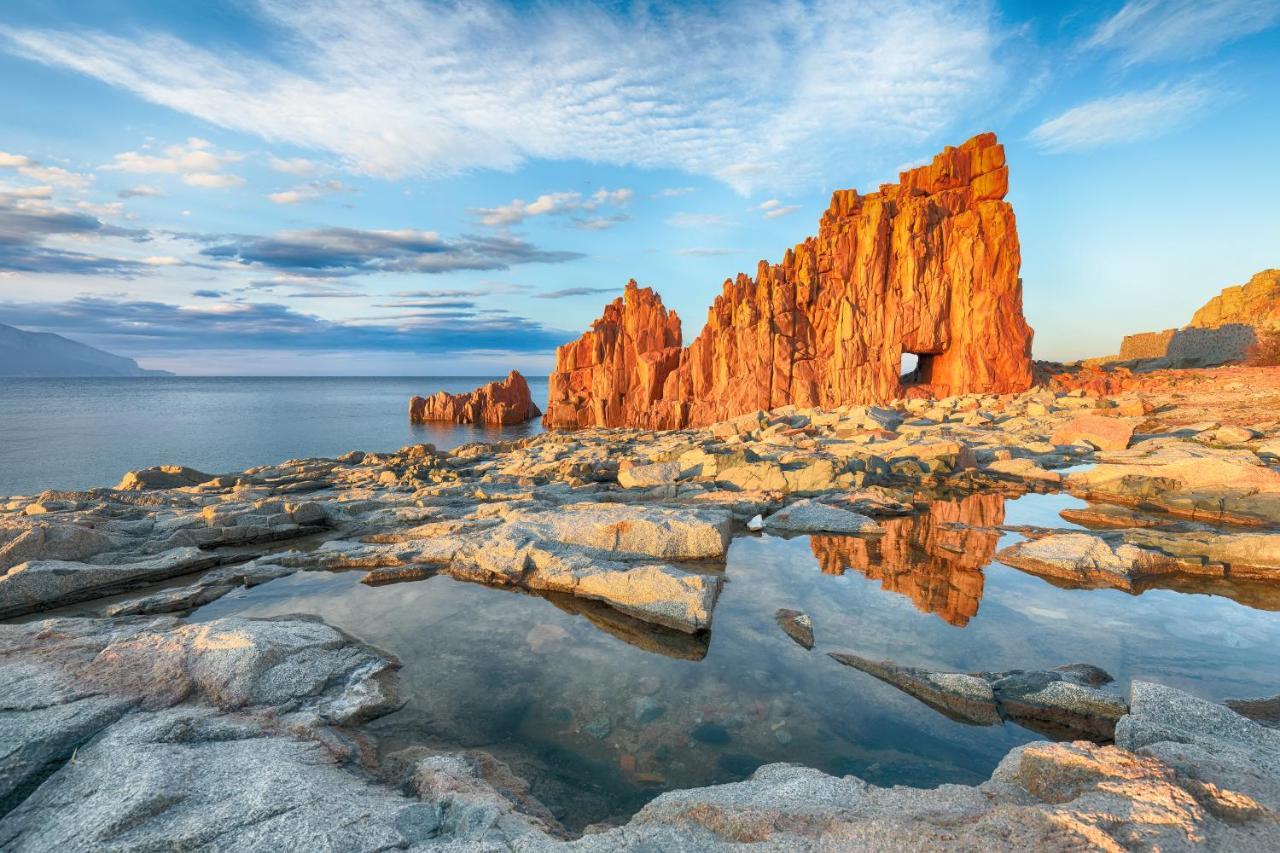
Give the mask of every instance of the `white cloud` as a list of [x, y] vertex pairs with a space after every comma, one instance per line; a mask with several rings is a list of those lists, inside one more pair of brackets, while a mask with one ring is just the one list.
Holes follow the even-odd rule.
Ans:
[[684, 256], [705, 257], [719, 256], [742, 253], [742, 249], [723, 247], [691, 247], [687, 248], [676, 249], [676, 254]]
[[3, 152], [0, 152], [0, 168], [12, 168], [25, 177], [47, 184], [73, 189], [83, 189], [93, 180], [93, 176], [70, 171], [61, 167], [45, 165], [27, 156]]
[[799, 209], [799, 205], [784, 205], [777, 199], [769, 199], [756, 207], [755, 209], [762, 212], [764, 217], [770, 219], [776, 219], [790, 214]]
[[61, 167], [36, 164], [32, 164], [18, 167], [18, 173], [37, 181], [73, 189], [84, 189], [92, 179], [92, 176], [70, 171]]
[[1130, 0], [1115, 14], [1100, 23], [1084, 44], [1085, 49], [1104, 49], [1118, 51], [1124, 64], [1131, 65], [1164, 60], [1192, 59], [1209, 54], [1228, 43], [1267, 29], [1280, 22], [1280, 4], [1272, 0]]
[[271, 156], [268, 161], [271, 168], [277, 171], [298, 176], [307, 176], [313, 174], [317, 168], [314, 162], [306, 158], [282, 158]]
[[190, 137], [185, 144], [177, 144], [166, 147], [161, 155], [129, 151], [115, 155], [112, 163], [103, 166], [103, 170], [139, 173], [209, 173], [221, 171], [224, 167], [243, 159], [241, 155], [229, 152], [219, 153], [215, 152], [211, 143], [198, 137]]
[[237, 175], [225, 173], [197, 172], [184, 175], [183, 182], [188, 185], [201, 188], [218, 189], [232, 188], [244, 185], [246, 180]]
[[327, 194], [353, 191], [341, 182], [336, 180], [327, 181], [315, 181], [286, 190], [269, 194], [267, 197], [272, 203], [290, 205], [312, 200]]
[[935, 0], [851, 4], [845, 0], [769, 0], [725, 9], [658, 2], [618, 10], [581, 4], [526, 12], [485, 0], [465, 4], [412, 0], [356, 0], [341, 5], [264, 0], [261, 7], [285, 54], [250, 56], [210, 50], [161, 31], [120, 37], [90, 30], [6, 29], [2, 36], [18, 54], [82, 73], [216, 125], [276, 142], [334, 154], [356, 171], [387, 176], [453, 174], [473, 168], [513, 169], [527, 159], [567, 159], [681, 170], [720, 178], [742, 192], [758, 187], [848, 179], [848, 163], [905, 144], [932, 142], [972, 108], [989, 104], [1006, 78], [994, 55], [1004, 37], [991, 3]]
[[180, 259], [170, 256], [151, 256], [143, 259], [143, 263], [150, 266], [177, 266], [183, 263]]
[[224, 171], [225, 167], [242, 160], [244, 156], [234, 152], [217, 152], [210, 141], [197, 137], [189, 137], [185, 144], [169, 145], [159, 155], [137, 151], [127, 151], [115, 155], [111, 163], [100, 167], [105, 171], [117, 171], [146, 174], [180, 174], [184, 183], [192, 187], [219, 189], [241, 186], [245, 183], [243, 178]]
[[653, 195], [656, 198], [671, 198], [686, 195], [695, 191], [695, 187], [673, 187], [664, 189]]
[[[619, 206], [627, 204], [633, 196], [633, 190], [626, 188], [611, 190], [601, 188], [587, 198], [578, 192], [559, 192], [544, 194], [528, 204], [520, 199], [492, 208], [480, 208], [472, 211], [479, 216], [482, 224], [492, 226], [505, 226], [517, 224], [530, 217], [544, 215], [562, 215], [585, 212], [594, 212], [605, 206]], [[625, 217], [601, 217], [577, 221], [578, 226], [592, 230], [601, 230], [621, 221], [625, 221]]]
[[1219, 97], [1216, 91], [1195, 83], [1186, 83], [1178, 86], [1160, 86], [1153, 89], [1094, 100], [1068, 110], [1057, 117], [1045, 121], [1031, 131], [1028, 138], [1040, 149], [1049, 153], [1083, 150], [1156, 137], [1179, 127]]
[[726, 227], [733, 223], [722, 215], [702, 213], [677, 213], [667, 219], [667, 224], [679, 228], [715, 228]]
[[150, 185], [143, 184], [121, 190], [117, 193], [118, 197], [125, 199], [137, 197], [161, 197], [165, 194], [160, 189]]
[[0, 186], [0, 197], [12, 200], [47, 200], [52, 198], [53, 192], [53, 187], [49, 185], [17, 187]]
[[82, 210], [86, 211], [100, 218], [107, 218], [120, 216], [123, 212], [123, 202], [111, 202], [99, 204], [81, 200], [76, 203], [76, 208]]

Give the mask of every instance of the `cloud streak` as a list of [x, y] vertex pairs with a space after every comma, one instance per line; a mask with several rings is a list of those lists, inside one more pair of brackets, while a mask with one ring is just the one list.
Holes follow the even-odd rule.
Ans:
[[[611, 190], [603, 187], [587, 198], [577, 192], [560, 192], [545, 194], [528, 203], [518, 199], [497, 207], [476, 209], [472, 212], [479, 217], [481, 224], [489, 226], [508, 226], [521, 223], [529, 218], [539, 216], [560, 216], [583, 212], [592, 213], [604, 206], [618, 206], [627, 204], [633, 196], [633, 190], [626, 188]], [[612, 223], [625, 220], [625, 216], [620, 219], [616, 217], [593, 219], [575, 218], [575, 222], [607, 222]], [[581, 226], [593, 230], [598, 230], [598, 226]]]
[[1148, 90], [1099, 99], [1080, 105], [1042, 123], [1032, 130], [1028, 139], [1046, 153], [1060, 153], [1085, 150], [1157, 137], [1177, 128], [1208, 107], [1220, 94], [1214, 90], [1196, 83], [1186, 83], [1176, 86], [1161, 86]]
[[201, 254], [211, 259], [309, 277], [340, 277], [370, 273], [444, 273], [462, 270], [502, 270], [518, 264], [539, 263], [561, 263], [584, 257], [578, 252], [544, 250], [517, 238], [505, 236], [470, 236], [447, 242], [436, 232], [410, 229], [394, 230], [368, 230], [333, 227], [327, 228], [282, 232], [270, 237], [239, 235], [222, 238], [208, 238], [212, 244], [201, 250]]
[[1210, 54], [1226, 44], [1280, 24], [1280, 4], [1261, 0], [1130, 0], [1117, 13], [1101, 22], [1084, 44], [1085, 49], [1099, 49], [1117, 51], [1125, 65], [1196, 58]]
[[48, 194], [19, 191], [9, 193], [0, 192], [0, 271], [6, 272], [130, 276], [147, 270], [149, 265], [144, 262], [108, 257], [50, 245], [51, 241], [60, 239], [123, 238], [139, 242], [148, 239], [147, 232], [106, 224], [92, 214], [59, 208], [47, 203]]
[[851, 4], [842, 0], [771, 0], [693, 7], [671, 2], [612, 8], [580, 4], [528, 13], [484, 0], [466, 4], [388, 0], [331, 4], [262, 0], [263, 24], [280, 34], [272, 57], [209, 49], [164, 32], [128, 33], [0, 28], [11, 52], [57, 67], [68, 68], [224, 128], [335, 155], [354, 171], [386, 176], [454, 174], [478, 167], [512, 170], [528, 159], [577, 159], [645, 167], [672, 167], [721, 179], [744, 193], [759, 186], [820, 182], [847, 172], [847, 162], [894, 145], [922, 143], [944, 132], [967, 107], [988, 102], [1006, 78], [994, 55], [1004, 37], [988, 4], [940, 0], [908, 0], [893, 4]]

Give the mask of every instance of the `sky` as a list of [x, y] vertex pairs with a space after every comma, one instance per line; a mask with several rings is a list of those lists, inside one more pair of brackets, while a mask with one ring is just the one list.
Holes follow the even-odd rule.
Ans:
[[813, 234], [835, 188], [870, 190], [979, 132], [995, 131], [1006, 146], [1022, 250], [1025, 313], [1035, 330], [1034, 356], [1055, 361], [1116, 353], [1124, 333], [1182, 326], [1212, 294], [1280, 261], [1280, 0], [1138, 0], [1103, 2], [909, 0], [903, 2], [585, 3], [215, 0], [194, 4], [129, 0], [6, 0], [0, 24], [0, 323], [61, 334], [175, 373], [223, 375], [483, 375], [549, 372], [556, 346], [578, 336], [632, 277], [680, 312], [687, 344], [725, 280]]

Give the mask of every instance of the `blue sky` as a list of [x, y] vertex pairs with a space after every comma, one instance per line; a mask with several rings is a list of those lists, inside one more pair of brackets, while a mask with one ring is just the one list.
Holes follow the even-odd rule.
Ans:
[[1036, 332], [1035, 357], [1065, 359], [1116, 352], [1123, 333], [1181, 325], [1212, 294], [1280, 261], [1280, 0], [1137, 0], [1093, 3], [829, 2], [539, 4], [383, 2], [164, 2], [7, 0], [0, 42], [0, 323], [56, 332], [177, 372], [209, 374], [486, 374], [549, 370], [555, 345], [577, 336], [631, 277], [657, 289], [693, 337], [722, 281], [812, 234], [834, 188], [871, 190], [946, 146], [993, 129], [1006, 145], [1023, 252], [1025, 311]]

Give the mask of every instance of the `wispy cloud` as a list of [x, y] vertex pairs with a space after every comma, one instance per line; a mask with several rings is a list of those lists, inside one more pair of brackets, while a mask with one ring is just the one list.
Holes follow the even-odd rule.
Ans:
[[685, 186], [686, 187], [675, 187], [665, 188], [654, 194], [653, 198], [671, 198], [683, 196], [695, 192], [697, 188]]
[[1038, 125], [1029, 135], [1031, 142], [1045, 152], [1054, 153], [1083, 150], [1157, 137], [1183, 125], [1219, 97], [1219, 92], [1198, 83], [1185, 83], [1177, 86], [1166, 86], [1099, 99], [1075, 107]]
[[1101, 22], [1084, 43], [1085, 49], [1103, 49], [1117, 51], [1125, 65], [1195, 58], [1211, 54], [1225, 44], [1267, 29], [1280, 23], [1280, 4], [1270, 0], [1130, 0], [1118, 12]]
[[269, 194], [267, 198], [273, 203], [287, 205], [296, 204], [317, 199], [323, 196], [339, 193], [353, 192], [354, 190], [337, 180], [327, 180], [323, 181], [313, 181], [290, 189]]
[[693, 229], [706, 228], [722, 228], [733, 224], [724, 216], [719, 214], [705, 213], [692, 213], [685, 212], [675, 214], [666, 220], [667, 224], [679, 228]]
[[119, 198], [123, 199], [147, 197], [162, 197], [164, 194], [162, 190], [150, 185], [143, 184], [121, 190], [116, 194]]
[[536, 15], [485, 0], [465, 4], [412, 0], [329, 4], [264, 1], [259, 8], [279, 37], [271, 57], [216, 51], [159, 31], [115, 35], [90, 30], [0, 29], [11, 51], [48, 64], [75, 70], [154, 102], [236, 131], [335, 155], [354, 170], [381, 175], [450, 174], [477, 167], [511, 169], [528, 159], [577, 159], [645, 167], [672, 167], [721, 179], [740, 190], [845, 176], [851, 157], [928, 140], [949, 128], [968, 107], [989, 101], [1006, 79], [995, 56], [1004, 36], [990, 3], [935, 0], [851, 4], [843, 0], [768, 0], [729, 7], [662, 2], [621, 7], [578, 4], [538, 8]]
[[769, 199], [756, 207], [755, 209], [762, 212], [764, 217], [770, 219], [780, 218], [794, 212], [799, 209], [799, 205], [784, 205], [777, 199]]
[[684, 256], [699, 257], [705, 257], [729, 255], [742, 253], [744, 249], [724, 247], [690, 247], [677, 249], [676, 254]]
[[508, 226], [518, 224], [531, 217], [540, 216], [559, 216], [584, 212], [593, 212], [604, 206], [616, 206], [628, 204], [634, 192], [627, 188], [612, 190], [601, 188], [589, 196], [584, 196], [580, 193], [571, 191], [544, 194], [528, 204], [520, 198], [493, 208], [478, 208], [473, 211], [485, 226]]
[[620, 288], [615, 287], [609, 288], [581, 287], [575, 287], [534, 294], [534, 298], [550, 300], [560, 299], [581, 296], [602, 294], [619, 292]]
[[71, 171], [61, 167], [48, 165], [25, 155], [0, 152], [0, 169], [13, 169], [19, 174], [29, 179], [70, 189], [85, 189], [93, 179], [93, 175]]
[[447, 241], [435, 232], [410, 229], [394, 230], [366, 230], [336, 227], [282, 232], [270, 237], [241, 235], [217, 239], [200, 253], [209, 258], [312, 277], [339, 277], [368, 273], [442, 273], [460, 270], [501, 270], [517, 264], [567, 262], [584, 256], [575, 252], [543, 250], [520, 239], [504, 236], [473, 236]]
[[312, 160], [300, 157], [290, 158], [283, 158], [272, 156], [268, 158], [268, 165], [275, 171], [300, 176], [308, 176], [315, 173], [317, 166]]

